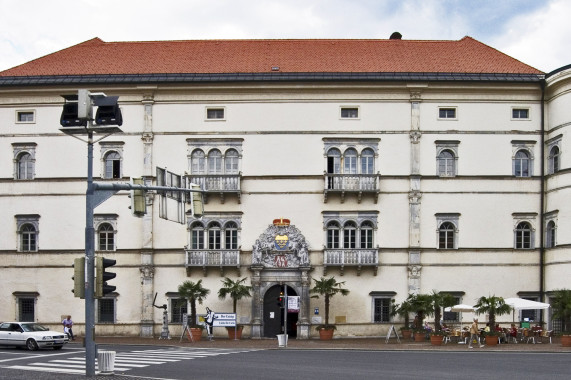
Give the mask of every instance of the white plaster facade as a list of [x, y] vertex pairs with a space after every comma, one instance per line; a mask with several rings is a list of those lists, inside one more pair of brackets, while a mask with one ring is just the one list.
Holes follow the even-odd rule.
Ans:
[[[198, 143], [206, 151], [232, 143], [239, 146], [239, 191], [208, 194], [205, 217], [238, 220], [239, 267], [188, 267], [184, 249], [191, 249], [191, 217], [183, 225], [159, 218], [158, 196], [148, 195], [148, 215], [140, 219], [131, 215], [127, 191], [119, 193], [95, 209], [95, 215], [114, 222], [114, 250], [95, 253], [117, 260], [112, 323], [96, 323], [97, 334], [159, 336], [163, 310], [151, 307], [156, 292], [158, 304], [168, 303], [182, 281], [200, 279], [211, 292], [199, 312], [207, 306], [216, 311], [231, 311], [231, 300], [219, 300], [216, 294], [224, 275], [232, 278], [253, 277], [252, 248], [274, 218], [288, 218], [309, 243], [310, 278], [333, 275], [351, 291], [348, 297], [335, 296], [330, 308], [340, 336], [372, 336], [385, 334], [389, 326], [401, 320], [374, 323], [375, 294], [401, 301], [411, 292], [449, 291], [459, 296], [462, 303], [474, 304], [477, 298], [493, 294], [505, 297], [529, 296], [548, 301], [549, 291], [571, 287], [571, 206], [569, 202], [571, 157], [564, 148], [571, 145], [571, 69], [548, 75], [544, 82], [471, 81], [243, 83], [65, 86], [0, 86], [0, 259], [2, 300], [0, 320], [18, 319], [22, 314], [20, 298], [33, 298], [33, 318], [42, 323], [58, 325], [62, 315], [72, 314], [81, 335], [84, 301], [73, 297], [72, 260], [84, 253], [86, 144], [60, 132], [61, 94], [75, 93], [79, 87], [119, 96], [124, 120], [121, 133], [104, 138], [94, 146], [96, 180], [118, 182], [142, 175], [154, 180], [156, 166], [192, 175], [191, 154]], [[347, 220], [363, 220], [365, 214], [374, 219], [373, 244], [379, 265], [347, 266], [323, 265], [328, 236], [324, 219], [338, 215]], [[378, 191], [360, 193], [348, 185], [344, 193], [327, 188], [328, 163], [326, 146], [373, 148], [374, 175], [379, 174]], [[117, 179], [101, 179], [107, 148], [121, 151], [121, 176]], [[437, 176], [439, 148], [455, 152], [456, 175]], [[22, 250], [20, 225], [31, 219], [37, 226], [36, 250]], [[513, 158], [522, 147], [529, 153], [531, 176], [514, 176]], [[18, 179], [17, 161], [22, 151], [33, 153], [33, 179]], [[531, 248], [518, 249], [515, 240], [517, 224], [523, 221], [531, 226]], [[255, 297], [238, 302], [238, 318], [247, 324], [252, 323], [253, 304], [263, 302]], [[445, 220], [454, 224], [452, 248], [439, 248], [440, 227]], [[559, 144], [559, 170], [549, 174], [548, 146]], [[323, 317], [323, 301], [311, 299], [306, 306], [310, 324], [318, 324], [313, 309], [317, 307]], [[545, 246], [546, 222], [551, 221], [556, 225], [554, 248]], [[206, 108], [223, 108], [224, 119], [207, 120]], [[358, 118], [340, 118], [342, 108], [358, 108]], [[439, 108], [455, 109], [456, 118], [439, 119]], [[512, 118], [512, 109], [527, 109], [529, 117], [522, 120]], [[17, 122], [18, 113], [33, 111], [33, 122]], [[170, 326], [171, 337], [181, 335], [179, 323]], [[509, 322], [512, 316], [503, 316], [498, 321]], [[279, 283], [280, 273], [270, 280]]]

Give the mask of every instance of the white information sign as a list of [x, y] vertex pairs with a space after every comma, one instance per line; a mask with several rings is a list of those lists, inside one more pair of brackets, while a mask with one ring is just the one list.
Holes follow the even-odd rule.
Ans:
[[213, 327], [232, 327], [236, 326], [236, 314], [234, 313], [215, 313], [213, 324]]
[[298, 296], [288, 296], [287, 298], [288, 304], [287, 306], [288, 312], [299, 312], [300, 308], [300, 297]]

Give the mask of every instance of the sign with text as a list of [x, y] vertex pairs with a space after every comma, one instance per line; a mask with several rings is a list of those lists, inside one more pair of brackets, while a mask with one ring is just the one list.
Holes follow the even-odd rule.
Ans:
[[236, 326], [236, 314], [234, 313], [215, 313], [213, 324], [213, 327], [232, 327]]
[[287, 306], [288, 312], [299, 312], [300, 308], [300, 297], [298, 296], [288, 296], [287, 299]]

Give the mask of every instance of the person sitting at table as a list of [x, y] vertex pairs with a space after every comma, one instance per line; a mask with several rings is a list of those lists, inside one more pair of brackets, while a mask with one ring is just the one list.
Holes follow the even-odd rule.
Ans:
[[518, 330], [515, 324], [513, 323], [512, 322], [511, 327], [509, 333], [510, 337], [513, 337], [514, 341], [517, 342], [517, 338]]
[[495, 329], [496, 332], [501, 332], [504, 330], [498, 325], [500, 324], [496, 324]]
[[541, 326], [538, 322], [535, 326], [533, 326], [531, 330], [535, 332], [540, 331], [542, 330]]
[[490, 328], [489, 323], [486, 323], [486, 325], [484, 329], [485, 334], [486, 333], [490, 332]]

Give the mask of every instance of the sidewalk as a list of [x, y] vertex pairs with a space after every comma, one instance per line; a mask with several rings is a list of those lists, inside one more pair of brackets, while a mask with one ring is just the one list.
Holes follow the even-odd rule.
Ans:
[[[504, 344], [493, 346], [486, 346], [480, 349], [476, 344], [472, 350], [463, 344], [450, 343], [439, 346], [432, 346], [429, 341], [417, 343], [410, 340], [397, 342], [396, 338], [391, 338], [389, 342], [385, 344], [385, 337], [377, 338], [339, 338], [328, 341], [324, 341], [317, 339], [302, 340], [294, 339], [289, 339], [286, 349], [314, 349], [318, 350], [335, 349], [370, 350], [407, 350], [430, 351], [438, 350], [451, 351], [481, 351], [546, 352], [566, 352], [571, 353], [571, 347], [563, 347], [557, 337], [553, 339], [553, 343], [546, 342], [534, 344], [530, 343]], [[100, 345], [113, 344], [156, 345], [191, 348], [246, 349], [285, 349], [279, 347], [277, 338], [252, 339], [246, 338], [239, 340], [232, 340], [220, 337], [210, 341], [204, 337], [198, 342], [191, 342], [185, 338], [180, 342], [180, 337], [173, 337], [169, 340], [154, 338], [122, 337], [96, 337], [96, 344]], [[76, 343], [81, 343], [83, 339], [76, 339]]]

